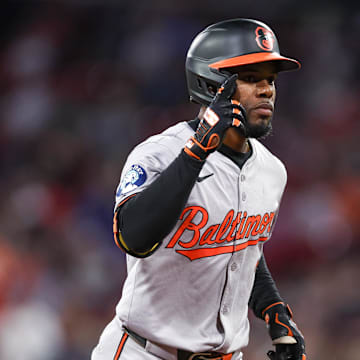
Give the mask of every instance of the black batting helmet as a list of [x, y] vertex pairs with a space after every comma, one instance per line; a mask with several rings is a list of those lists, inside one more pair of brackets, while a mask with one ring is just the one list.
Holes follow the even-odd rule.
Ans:
[[211, 101], [214, 95], [210, 88], [218, 88], [230, 74], [223, 69], [244, 65], [270, 61], [274, 61], [277, 65], [277, 71], [286, 71], [300, 69], [300, 63], [296, 60], [285, 57], [280, 54], [278, 42], [273, 31], [265, 23], [251, 19], [238, 18], [220, 22], [209, 26], [196, 36], [191, 45], [188, 51], [185, 65], [188, 90], [190, 96], [190, 100], [207, 106]]

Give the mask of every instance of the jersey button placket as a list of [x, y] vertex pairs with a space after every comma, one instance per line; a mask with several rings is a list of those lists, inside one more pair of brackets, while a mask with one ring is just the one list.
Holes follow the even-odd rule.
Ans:
[[[240, 181], [242, 185], [241, 187], [242, 189], [244, 188], [244, 184], [246, 177], [244, 174], [241, 174], [240, 177]], [[242, 190], [241, 195], [241, 200], [244, 202], [246, 200], [247, 196], [244, 190]]]
[[233, 263], [232, 261], [230, 265], [230, 262], [227, 267], [227, 271], [228, 275], [227, 277], [227, 281], [225, 285], [223, 297], [222, 299], [221, 310], [220, 310], [223, 315], [226, 315], [230, 313], [231, 305], [233, 300], [232, 297], [232, 285], [234, 282], [234, 275], [230, 274], [231, 270], [231, 264]]

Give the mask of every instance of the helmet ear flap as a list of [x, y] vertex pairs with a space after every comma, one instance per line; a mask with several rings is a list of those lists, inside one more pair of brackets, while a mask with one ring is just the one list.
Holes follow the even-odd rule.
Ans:
[[[193, 94], [197, 93], [205, 95], [208, 98], [215, 96], [216, 92], [216, 88], [215, 86], [211, 84], [203, 78], [195, 75], [194, 78], [194, 86], [196, 86], [196, 91], [193, 87]], [[195, 103], [202, 104], [199, 100], [194, 97], [190, 95], [190, 101]]]
[[191, 59], [189, 59], [188, 66], [186, 70], [188, 89], [189, 89], [190, 101], [196, 103], [203, 105], [209, 105], [216, 94], [219, 87], [232, 73], [222, 70], [220, 71], [214, 68], [209, 67], [207, 63], [200, 63], [202, 62], [195, 63], [197, 67], [193, 69], [191, 67]]
[[197, 78], [198, 84], [199, 84], [199, 88], [209, 95], [211, 96], [215, 96], [218, 88], [216, 85], [210, 83], [205, 79], [201, 78]]
[[208, 91], [212, 94], [210, 95], [215, 96], [218, 90], [218, 89], [224, 81], [228, 79], [232, 74], [231, 72], [226, 70], [227, 69], [221, 69], [221, 71], [214, 68], [209, 67], [209, 70], [217, 75], [217, 77], [221, 79], [216, 85], [214, 84], [209, 84], [211, 83], [207, 82]]

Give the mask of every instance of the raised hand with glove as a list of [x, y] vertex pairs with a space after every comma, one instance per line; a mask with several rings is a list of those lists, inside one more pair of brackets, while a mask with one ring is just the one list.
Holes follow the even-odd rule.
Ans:
[[232, 126], [237, 127], [244, 127], [244, 123], [246, 120], [246, 115], [245, 110], [237, 100], [232, 99], [234, 92], [235, 94], [237, 74], [234, 74], [225, 81], [218, 90], [214, 98], [206, 110], [195, 133], [188, 141], [185, 146], [184, 151], [192, 157], [198, 160], [205, 160], [208, 155], [216, 150], [221, 144], [226, 131], [226, 130]]
[[267, 354], [271, 360], [306, 360], [305, 347], [304, 338], [294, 321], [292, 319], [292, 313], [290, 307], [282, 302], [278, 302], [271, 305], [264, 309], [262, 313], [264, 320], [266, 321], [270, 336], [273, 341], [273, 345], [275, 345], [276, 351], [269, 351]]

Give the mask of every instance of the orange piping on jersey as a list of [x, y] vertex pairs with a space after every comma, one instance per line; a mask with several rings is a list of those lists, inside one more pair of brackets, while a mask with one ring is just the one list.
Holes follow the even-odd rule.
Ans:
[[129, 335], [126, 333], [124, 333], [121, 339], [115, 355], [113, 359], [114, 360], [118, 360], [123, 349], [126, 341]]
[[137, 193], [136, 193], [134, 194], [133, 194], [129, 196], [125, 199], [120, 202], [117, 206], [117, 210], [118, 210], [120, 206], [121, 206], [131, 198], [137, 195]]
[[117, 246], [122, 250], [128, 250], [127, 246], [126, 246], [125, 242], [121, 241], [122, 237], [120, 232], [118, 228], [117, 212], [115, 212], [113, 219], [113, 228], [114, 240]]
[[231, 245], [212, 248], [201, 248], [186, 250], [176, 250], [176, 252], [185, 256], [191, 260], [191, 261], [196, 259], [214, 256], [222, 254], [237, 252], [242, 250], [250, 246], [256, 245], [260, 242], [264, 242], [269, 238], [263, 237], [255, 240], [249, 240], [243, 243], [236, 245]]
[[232, 358], [233, 353], [230, 354], [222, 355], [223, 356], [219, 359], [222, 360], [231, 360]]

